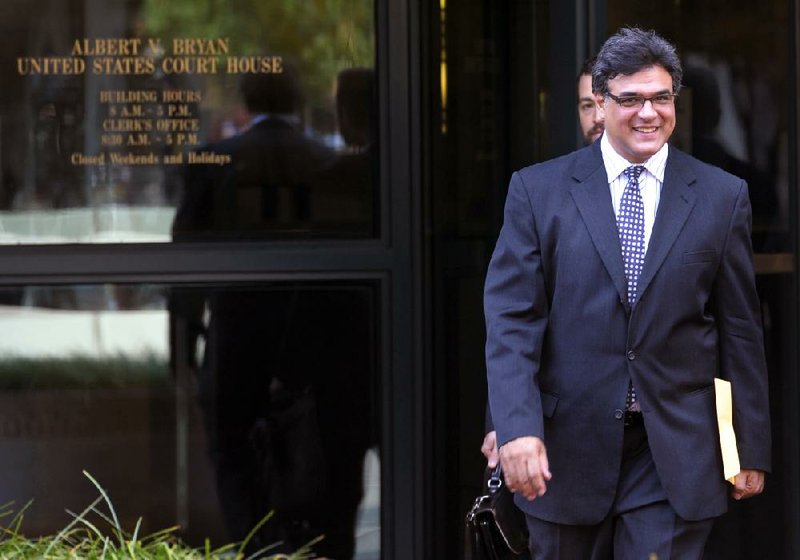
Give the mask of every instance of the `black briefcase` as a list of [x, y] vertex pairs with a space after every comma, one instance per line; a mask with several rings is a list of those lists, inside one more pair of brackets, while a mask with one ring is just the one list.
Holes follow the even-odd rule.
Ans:
[[487, 469], [485, 492], [477, 497], [473, 506], [466, 516], [466, 560], [491, 560], [528, 559], [528, 533], [524, 515], [513, 503], [513, 495], [505, 486], [500, 465], [493, 470]]

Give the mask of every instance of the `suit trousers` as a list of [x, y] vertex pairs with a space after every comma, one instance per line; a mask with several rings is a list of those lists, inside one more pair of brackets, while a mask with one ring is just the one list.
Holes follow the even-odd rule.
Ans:
[[599, 525], [566, 525], [548, 522], [526, 514], [530, 537], [531, 560], [701, 560], [714, 520], [686, 521], [678, 516], [668, 502], [654, 465], [644, 425], [640, 422], [625, 428], [622, 465], [615, 499], [610, 512]]

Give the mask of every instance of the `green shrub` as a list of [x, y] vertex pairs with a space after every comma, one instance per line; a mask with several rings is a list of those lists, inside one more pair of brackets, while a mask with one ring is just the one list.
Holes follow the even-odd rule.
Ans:
[[[252, 537], [264, 523], [268, 522], [271, 514], [267, 515], [251, 532], [243, 542], [230, 544], [213, 549], [207, 540], [204, 548], [192, 548], [183, 543], [176, 535], [177, 527], [170, 528], [145, 536], [139, 534], [141, 517], [131, 533], [123, 530], [107, 493], [90, 474], [83, 472], [101, 494], [91, 504], [78, 514], [68, 511], [73, 520], [56, 535], [28, 539], [21, 531], [25, 511], [30, 504], [15, 513], [9, 504], [0, 507], [0, 518], [11, 520], [7, 525], [0, 524], [0, 559], [86, 560], [267, 560], [307, 560], [314, 557], [311, 548], [319, 539], [314, 540], [292, 554], [279, 554], [270, 552], [277, 544], [253, 553], [245, 553], [245, 548]], [[108, 507], [108, 513], [99, 508], [103, 503]]]

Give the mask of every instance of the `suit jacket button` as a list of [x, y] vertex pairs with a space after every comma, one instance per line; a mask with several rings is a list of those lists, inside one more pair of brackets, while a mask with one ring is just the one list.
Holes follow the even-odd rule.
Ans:
[[618, 420], [622, 419], [624, 415], [624, 412], [620, 409], [616, 409], [614, 413], [614, 417]]
[[635, 352], [631, 350], [627, 352], [627, 359], [631, 361], [635, 360], [636, 356]]

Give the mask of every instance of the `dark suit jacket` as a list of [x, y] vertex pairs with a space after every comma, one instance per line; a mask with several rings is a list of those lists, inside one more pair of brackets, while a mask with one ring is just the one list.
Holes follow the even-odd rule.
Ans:
[[715, 411], [714, 376], [732, 381], [735, 425], [742, 468], [770, 469], [770, 434], [766, 373], [758, 298], [755, 290], [750, 233], [751, 210], [745, 182], [670, 147], [663, 187], [639, 285], [639, 297], [632, 309], [628, 306], [619, 238], [599, 142], [571, 154], [518, 171], [511, 179], [502, 229], [488, 271], [485, 290], [489, 400], [499, 445], [522, 436], [539, 436], [545, 443], [553, 476], [546, 494], [530, 503], [517, 496], [517, 503], [528, 513], [549, 521], [572, 524], [597, 524], [610, 510], [619, 474], [624, 427], [621, 419], [629, 379], [633, 380], [642, 409], [655, 467], [671, 504], [680, 516], [691, 521], [718, 516], [726, 510], [728, 485], [723, 479]]

